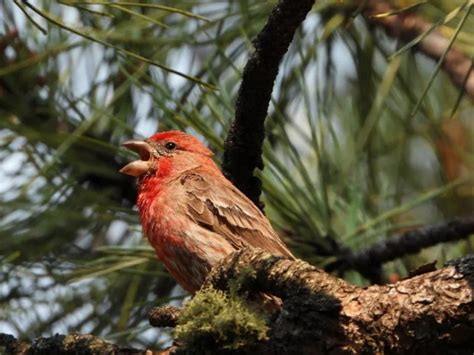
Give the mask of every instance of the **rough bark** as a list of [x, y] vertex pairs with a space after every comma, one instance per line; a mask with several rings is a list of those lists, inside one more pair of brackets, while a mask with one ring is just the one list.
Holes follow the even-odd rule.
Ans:
[[[294, 261], [272, 255], [262, 250], [240, 250], [220, 262], [211, 272], [204, 287], [211, 287], [227, 290], [230, 283], [235, 290], [235, 280], [239, 281], [239, 289], [243, 292], [262, 292], [274, 294], [283, 300], [283, 308], [278, 317], [272, 322], [268, 340], [258, 345], [253, 344], [253, 351], [262, 354], [287, 353], [316, 354], [363, 354], [386, 353], [472, 354], [474, 347], [474, 256], [468, 256], [441, 269], [406, 279], [395, 284], [362, 288], [350, 284], [300, 260]], [[8, 354], [68, 353], [81, 354], [151, 354], [160, 352], [119, 347], [91, 335], [59, 335], [49, 338], [38, 338], [32, 344], [22, 343], [7, 335], [0, 335], [0, 350]], [[168, 349], [164, 353], [186, 353], [186, 349], [178, 345]], [[158, 313], [170, 314], [162, 309]], [[173, 308], [171, 314], [178, 315]]]
[[302, 261], [293, 261], [273, 256], [266, 252], [257, 250], [244, 250], [232, 255], [214, 268], [207, 282], [217, 288], [226, 289], [230, 279], [235, 279], [244, 271], [247, 275], [249, 267], [254, 270], [254, 277], [246, 279], [242, 287], [247, 290], [271, 293], [281, 298], [284, 304], [282, 312], [273, 325], [270, 336], [271, 341], [260, 350], [265, 353], [300, 351], [308, 353], [413, 353], [417, 351], [428, 353], [471, 353], [474, 349], [474, 256], [469, 256], [442, 269], [421, 275], [389, 285], [376, 285], [366, 288], [360, 288], [352, 285]]
[[181, 309], [173, 306], [166, 305], [166, 306], [155, 307], [150, 311], [149, 316], [149, 323], [154, 327], [175, 327], [179, 318], [181, 314]]
[[458, 217], [451, 220], [434, 225], [424, 226], [384, 240], [379, 241], [365, 249], [358, 251], [347, 250], [342, 250], [341, 255], [337, 260], [327, 265], [324, 269], [329, 272], [334, 271], [342, 272], [351, 269], [356, 270], [366, 277], [370, 277], [373, 270], [377, 270], [382, 264], [409, 254], [413, 254], [418, 252], [422, 249], [442, 243], [465, 239], [474, 234], [474, 216]]
[[261, 181], [253, 175], [255, 168], [263, 169], [262, 152], [262, 146], [265, 135], [264, 124], [275, 80], [278, 74], [280, 62], [287, 51], [296, 30], [303, 21], [313, 5], [314, 0], [280, 0], [270, 15], [266, 24], [254, 41], [255, 50], [250, 57], [245, 67], [241, 84], [236, 102], [236, 108], [235, 117], [225, 143], [225, 148], [223, 166], [223, 172], [231, 181], [259, 207], [264, 207], [259, 200], [261, 192]]
[[136, 349], [128, 347], [121, 347], [106, 341], [98, 337], [88, 334], [83, 334], [57, 335], [50, 337], [41, 337], [34, 339], [32, 343], [26, 342], [22, 342], [9, 335], [0, 333], [0, 354], [30, 355], [32, 354], [37, 355], [41, 354], [48, 355], [54, 354], [97, 355], [117, 354], [124, 355], [137, 355], [141, 354], [145, 355], [162, 354], [160, 352]]

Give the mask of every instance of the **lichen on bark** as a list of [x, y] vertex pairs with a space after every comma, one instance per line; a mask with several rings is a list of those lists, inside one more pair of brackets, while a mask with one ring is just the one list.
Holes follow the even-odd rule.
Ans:
[[183, 345], [182, 350], [194, 353], [201, 353], [209, 349], [216, 351], [236, 351], [249, 350], [257, 344], [267, 339], [268, 328], [265, 316], [249, 306], [245, 300], [234, 294], [229, 294], [211, 287], [207, 287], [200, 290], [185, 306], [179, 319], [175, 334], [176, 341]]

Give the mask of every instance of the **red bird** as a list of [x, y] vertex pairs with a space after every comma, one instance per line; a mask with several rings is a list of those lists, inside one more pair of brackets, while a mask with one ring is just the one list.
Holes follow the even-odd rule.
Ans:
[[275, 232], [267, 219], [257, 207], [225, 177], [212, 159], [212, 152], [197, 139], [190, 135], [179, 131], [169, 131], [156, 134], [145, 140], [136, 140], [125, 142], [124, 146], [140, 155], [140, 160], [133, 161], [119, 171], [138, 178], [138, 207], [144, 232], [159, 258], [170, 273], [184, 289], [191, 293], [199, 290], [212, 266], [229, 254], [244, 247], [257, 247], [278, 255], [294, 258], [291, 253]]

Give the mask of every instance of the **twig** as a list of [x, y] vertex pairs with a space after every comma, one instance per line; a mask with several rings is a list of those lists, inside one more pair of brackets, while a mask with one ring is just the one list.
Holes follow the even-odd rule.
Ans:
[[49, 22], [64, 30], [71, 32], [81, 37], [100, 44], [104, 46], [112, 48], [122, 54], [139, 60], [148, 64], [152, 65], [169, 72], [201, 85], [209, 89], [214, 90], [214, 86], [190, 75], [185, 74], [169, 67], [135, 53], [119, 47], [95, 37], [90, 34], [72, 27], [68, 26], [41, 9], [34, 6], [26, 0], [22, 0], [24, 5]]
[[436, 245], [440, 243], [464, 239], [474, 234], [474, 216], [462, 218], [457, 218], [450, 221], [431, 226], [426, 226], [419, 229], [413, 230], [392, 238], [378, 242], [366, 249], [356, 252], [347, 251], [334, 262], [326, 266], [325, 270], [329, 272], [336, 270], [340, 272], [351, 269], [355, 269], [363, 274], [370, 274], [372, 270], [377, 269], [381, 264], [407, 255], [416, 253], [425, 248]]
[[270, 15], [267, 23], [254, 41], [255, 51], [250, 57], [243, 72], [243, 76], [236, 103], [235, 117], [225, 143], [223, 167], [224, 174], [244, 193], [258, 206], [262, 207], [259, 198], [261, 191], [261, 181], [252, 175], [255, 168], [263, 169], [262, 154], [262, 146], [265, 135], [264, 124], [275, 80], [277, 76], [280, 62], [287, 51], [296, 30], [303, 21], [313, 5], [314, 0], [280, 0]]
[[43, 35], [47, 35], [48, 34], [47, 30], [42, 27], [38, 22], [34, 20], [32, 16], [27, 12], [19, 2], [18, 0], [14, 0], [15, 5], [20, 9], [27, 18]]

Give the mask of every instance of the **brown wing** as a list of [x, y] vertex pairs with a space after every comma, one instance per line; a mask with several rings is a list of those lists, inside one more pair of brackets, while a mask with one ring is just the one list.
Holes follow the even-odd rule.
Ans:
[[291, 253], [275, 232], [267, 219], [257, 207], [241, 192], [227, 180], [223, 180], [225, 184], [211, 184], [215, 177], [200, 171], [186, 173], [179, 181], [185, 187], [187, 202], [187, 215], [196, 223], [207, 229], [224, 237], [237, 249], [248, 246], [261, 248], [275, 254], [294, 258]]

